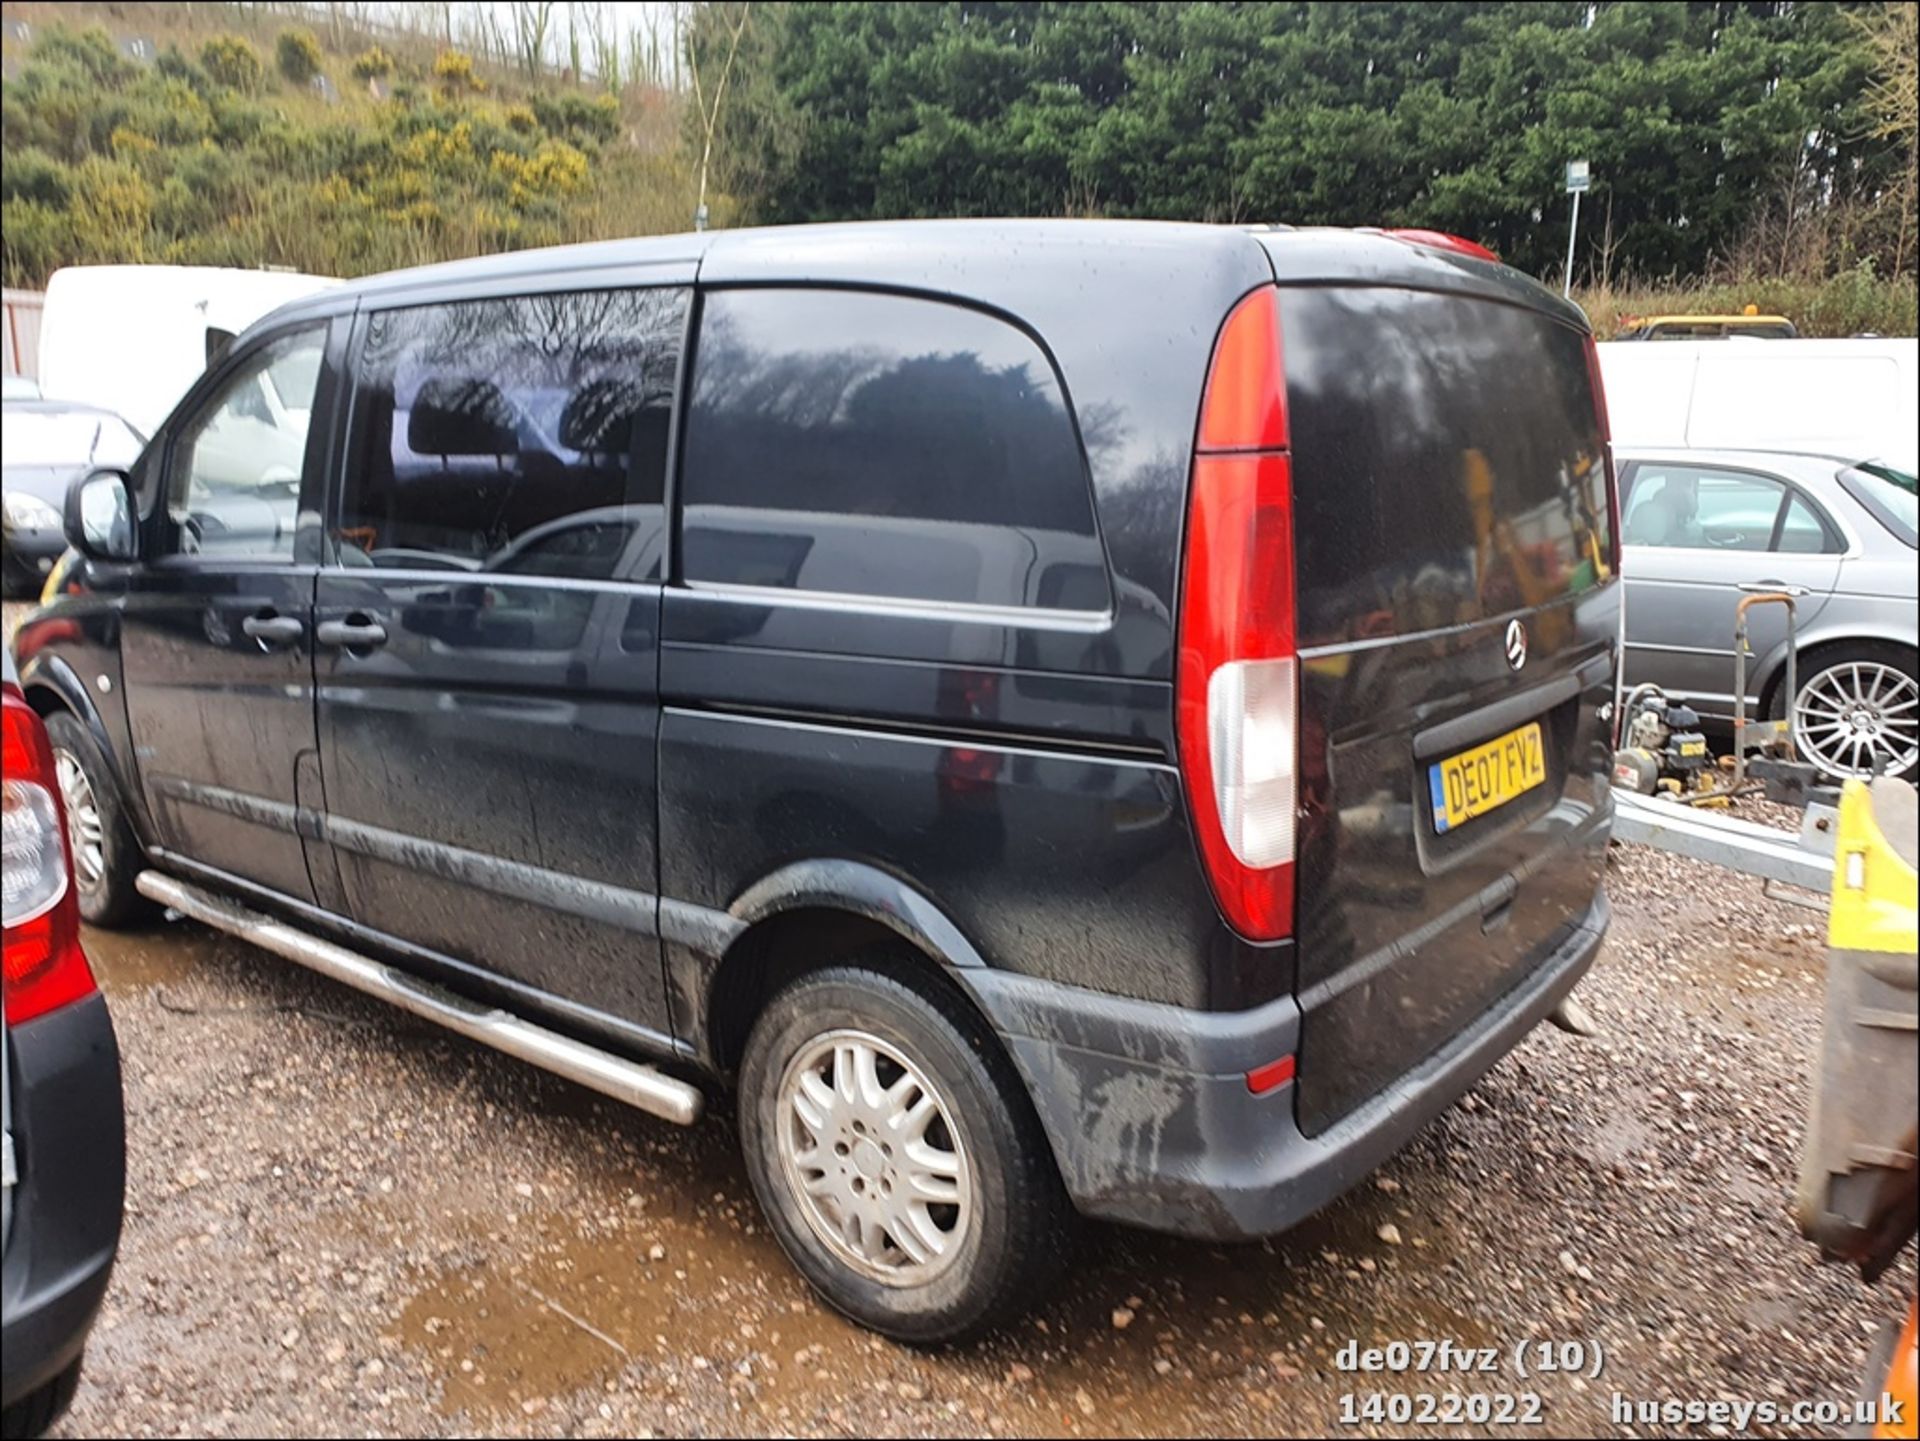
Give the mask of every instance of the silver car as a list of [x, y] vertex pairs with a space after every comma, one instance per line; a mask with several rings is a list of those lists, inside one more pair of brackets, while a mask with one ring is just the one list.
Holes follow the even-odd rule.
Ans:
[[[1744, 584], [1805, 590], [1798, 608], [1799, 654], [1795, 724], [1800, 753], [1832, 776], [1887, 774], [1912, 778], [1920, 758], [1920, 624], [1916, 618], [1916, 482], [1911, 463], [1849, 462], [1830, 456], [1778, 452], [1620, 446], [1616, 454], [1621, 488], [1627, 685], [1650, 681], [1714, 721], [1733, 714], [1735, 607]], [[1749, 612], [1748, 714], [1780, 717], [1785, 709], [1786, 620], [1782, 606], [1762, 605]]]

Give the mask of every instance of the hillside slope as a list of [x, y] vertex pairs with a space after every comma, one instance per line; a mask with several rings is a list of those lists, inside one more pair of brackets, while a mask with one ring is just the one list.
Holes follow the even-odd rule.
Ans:
[[[247, 13], [240, 33], [185, 29], [195, 12], [232, 22], [234, 7], [69, 5], [8, 5], [0, 208], [5, 282], [35, 288], [63, 264], [133, 262], [279, 265], [340, 276], [506, 249], [683, 228], [692, 216], [692, 188], [679, 155], [679, 100], [660, 88], [591, 89], [551, 76], [534, 83], [464, 54], [345, 32], [333, 49], [319, 35], [269, 12]], [[92, 12], [113, 22], [79, 29]]]

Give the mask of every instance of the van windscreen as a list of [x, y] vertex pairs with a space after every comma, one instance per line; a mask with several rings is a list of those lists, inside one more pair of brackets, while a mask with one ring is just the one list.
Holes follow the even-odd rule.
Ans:
[[1282, 329], [1291, 429], [1300, 645], [1307, 647], [1445, 628], [1544, 604], [1591, 588], [1607, 578], [1611, 553], [1604, 453], [1581, 332], [1537, 311], [1487, 300], [1387, 287], [1283, 288]]

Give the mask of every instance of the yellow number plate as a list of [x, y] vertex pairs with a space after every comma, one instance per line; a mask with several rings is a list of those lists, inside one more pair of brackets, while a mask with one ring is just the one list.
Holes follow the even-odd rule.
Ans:
[[1547, 780], [1542, 733], [1539, 723], [1530, 723], [1481, 746], [1446, 759], [1428, 768], [1436, 831], [1443, 832], [1497, 808]]

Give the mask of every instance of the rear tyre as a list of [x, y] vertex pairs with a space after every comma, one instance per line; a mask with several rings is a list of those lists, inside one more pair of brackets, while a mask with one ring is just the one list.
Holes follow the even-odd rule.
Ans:
[[77, 1358], [69, 1367], [43, 1386], [0, 1412], [0, 1437], [7, 1441], [22, 1441], [40, 1436], [66, 1413], [77, 1391], [82, 1363]]
[[144, 861], [127, 817], [117, 783], [90, 731], [72, 714], [60, 710], [47, 718], [46, 726], [67, 816], [74, 863], [74, 877], [81, 914], [86, 923], [105, 928], [120, 928], [134, 922], [152, 908], [134, 887]]
[[[1800, 667], [1794, 717], [1795, 738], [1799, 754], [1835, 779], [1883, 775], [1912, 780], [1920, 766], [1920, 687], [1914, 650], [1883, 643], [1860, 643], [1818, 652]], [[1773, 696], [1769, 712], [1775, 720], [1785, 716], [1785, 681]]]
[[1022, 1313], [1056, 1279], [1065, 1263], [1072, 1211], [1028, 1095], [986, 1026], [961, 1003], [930, 985], [910, 984], [881, 955], [803, 976], [780, 991], [760, 1014], [747, 1043], [737, 1096], [744, 1154], [759, 1203], [792, 1263], [829, 1304], [860, 1323], [908, 1345], [939, 1345], [971, 1339]]

